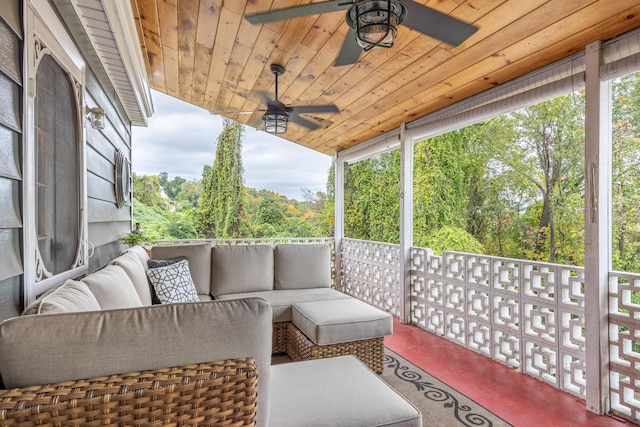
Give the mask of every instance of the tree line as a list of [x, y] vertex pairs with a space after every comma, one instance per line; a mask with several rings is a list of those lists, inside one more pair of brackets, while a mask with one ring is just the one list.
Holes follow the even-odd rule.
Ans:
[[[514, 258], [578, 265], [584, 264], [584, 147], [585, 133], [584, 92], [577, 91], [481, 123], [416, 143], [414, 149], [414, 246], [430, 247], [436, 251], [451, 250]], [[223, 130], [216, 142], [216, 155], [212, 165], [204, 168], [201, 181], [187, 181], [179, 177], [169, 180], [166, 172], [155, 176], [134, 176], [134, 217], [153, 238], [186, 238], [309, 237], [333, 235], [335, 189], [333, 166], [328, 173], [326, 192], [305, 191], [304, 201], [290, 200], [269, 190], [244, 188], [241, 149], [243, 127], [238, 123], [225, 119]], [[614, 269], [640, 272], [640, 76], [631, 74], [613, 82], [612, 206], [613, 236], [612, 254]], [[400, 156], [397, 150], [345, 166], [345, 236], [354, 238], [394, 243], [399, 243], [400, 180]]]
[[143, 175], [133, 174], [133, 210], [134, 222], [139, 222], [147, 240], [209, 238], [318, 237], [333, 234], [332, 225], [326, 222], [327, 196], [325, 192], [315, 192], [302, 188], [303, 200], [299, 201], [266, 189], [245, 188], [241, 155], [243, 128], [241, 124], [225, 119], [223, 129], [216, 142], [216, 154], [212, 165], [203, 167], [202, 179], [188, 181], [178, 175], [171, 180], [165, 171], [155, 175]]
[[[583, 91], [577, 91], [481, 123], [416, 143], [414, 153], [414, 245], [433, 249], [437, 252], [449, 250], [576, 265], [584, 265], [584, 201], [585, 187], [584, 160], [585, 120]], [[612, 256], [614, 269], [640, 272], [640, 75], [631, 74], [613, 82], [612, 141]], [[345, 233], [348, 237], [394, 243], [399, 243], [400, 154], [398, 150], [349, 165], [345, 169]]]

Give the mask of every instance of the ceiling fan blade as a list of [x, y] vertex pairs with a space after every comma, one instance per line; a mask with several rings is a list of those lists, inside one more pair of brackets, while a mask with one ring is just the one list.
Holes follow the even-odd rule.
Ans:
[[319, 125], [306, 119], [301, 117], [294, 114], [289, 115], [289, 120], [294, 123], [298, 124], [312, 130], [319, 128]]
[[261, 24], [267, 22], [286, 20], [293, 18], [344, 10], [348, 9], [352, 5], [352, 1], [338, 0], [330, 0], [322, 3], [315, 3], [270, 11], [246, 16], [244, 17], [252, 24]]
[[271, 98], [267, 92], [262, 91], [258, 91], [257, 94], [259, 94], [262, 98], [265, 103], [267, 103], [272, 102], [273, 98]]
[[336, 113], [340, 112], [337, 106], [332, 104], [328, 105], [321, 105], [299, 106], [292, 106], [286, 107], [287, 112], [291, 112], [295, 114], [316, 113]]
[[333, 65], [336, 66], [348, 65], [356, 63], [359, 59], [363, 49], [357, 42], [356, 37], [355, 29], [350, 28], [344, 42], [339, 54], [335, 61]]
[[477, 31], [477, 27], [457, 19], [411, 0], [404, 0], [403, 3], [408, 11], [405, 19], [402, 24], [412, 29], [449, 44], [456, 47]]

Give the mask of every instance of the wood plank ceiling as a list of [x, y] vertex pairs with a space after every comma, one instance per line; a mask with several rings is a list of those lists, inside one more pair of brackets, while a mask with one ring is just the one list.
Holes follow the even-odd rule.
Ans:
[[151, 88], [238, 121], [260, 127], [265, 102], [261, 92], [273, 97], [275, 86], [270, 64], [281, 64], [287, 69], [279, 79], [279, 98], [286, 105], [336, 104], [340, 113], [301, 115], [321, 126], [312, 131], [291, 122], [284, 138], [323, 153], [332, 154], [367, 140], [446, 106], [579, 51], [592, 41], [608, 39], [640, 26], [640, 1], [629, 0], [415, 0], [420, 3], [479, 27], [478, 31], [458, 47], [452, 47], [401, 25], [393, 48], [374, 49], [363, 55], [356, 64], [337, 67], [333, 64], [349, 28], [344, 21], [345, 12], [336, 12], [256, 25], [251, 24], [242, 16], [311, 2], [303, 0], [131, 0]]

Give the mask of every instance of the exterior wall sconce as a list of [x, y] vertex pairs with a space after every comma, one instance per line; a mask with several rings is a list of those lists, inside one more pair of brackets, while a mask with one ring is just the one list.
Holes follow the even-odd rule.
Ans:
[[262, 117], [262, 119], [265, 123], [265, 131], [269, 133], [278, 134], [282, 134], [286, 133], [289, 117], [283, 105], [281, 109], [279, 108], [271, 108], [275, 105], [270, 105], [266, 112]]
[[359, 45], [366, 51], [368, 51], [375, 47], [381, 47], [388, 48], [392, 47], [395, 38], [397, 34], [397, 26], [403, 22], [406, 16], [406, 7], [396, 0], [362, 0], [353, 4], [349, 9], [346, 15], [346, 21], [349, 26], [356, 30], [356, 38]]
[[85, 108], [86, 113], [86, 117], [89, 121], [92, 127], [96, 129], [100, 129], [101, 130], [105, 128], [105, 113], [104, 109], [95, 107], [96, 108], [89, 108], [87, 105]]

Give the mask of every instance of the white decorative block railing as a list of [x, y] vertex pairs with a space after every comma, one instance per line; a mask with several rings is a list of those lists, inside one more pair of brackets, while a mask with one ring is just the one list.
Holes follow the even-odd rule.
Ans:
[[411, 248], [411, 321], [420, 327], [580, 397], [585, 398], [584, 293], [584, 269], [579, 267], [445, 251], [441, 256], [435, 256], [430, 249]]
[[609, 352], [610, 362], [609, 366], [611, 407], [612, 411], [635, 420], [640, 420], [640, 274], [616, 272], [609, 272]]
[[[435, 256], [430, 249], [413, 247], [410, 252], [411, 274], [410, 309], [411, 322], [420, 327], [582, 398], [586, 397], [584, 289], [584, 270], [579, 267], [454, 252], [443, 252], [442, 256]], [[399, 245], [343, 238], [341, 250], [342, 283], [337, 285], [340, 290], [398, 316], [401, 297], [399, 284], [400, 264]]]
[[339, 290], [355, 297], [392, 314], [398, 316], [400, 299], [399, 276], [400, 266], [399, 245], [344, 238], [341, 244], [341, 283], [335, 285]]

